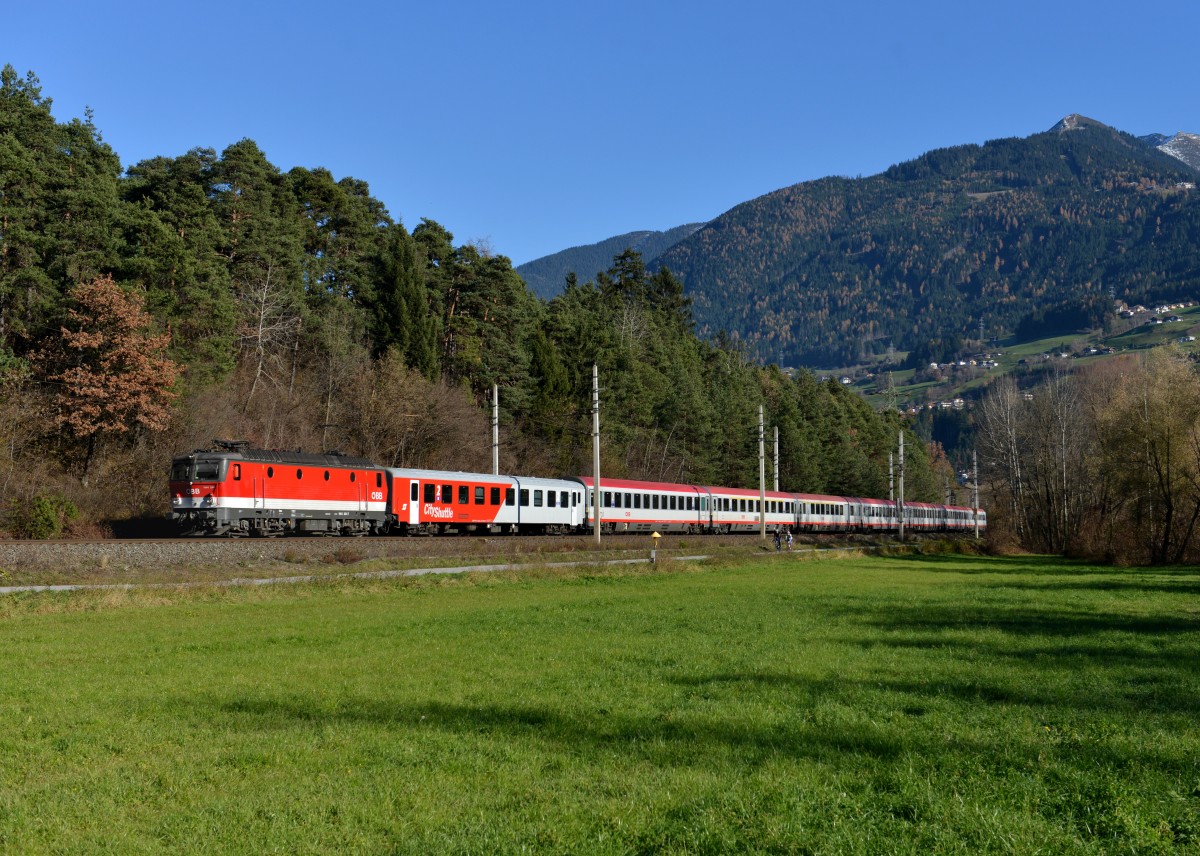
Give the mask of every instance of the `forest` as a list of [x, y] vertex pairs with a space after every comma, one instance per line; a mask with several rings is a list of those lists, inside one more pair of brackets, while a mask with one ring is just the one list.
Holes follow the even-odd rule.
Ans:
[[[873, 496], [888, 494], [888, 457], [904, 424], [896, 412], [879, 413], [841, 385], [759, 364], [726, 335], [700, 339], [680, 280], [664, 267], [649, 270], [637, 252], [622, 251], [584, 283], [571, 276], [562, 294], [547, 302], [532, 295], [507, 258], [481, 246], [456, 243], [451, 230], [427, 219], [409, 227], [393, 219], [363, 181], [317, 167], [280, 170], [252, 140], [155, 157], [124, 167], [89, 115], [59, 122], [34, 73], [0, 72], [0, 491], [4, 531], [13, 538], [151, 531], [167, 513], [166, 475], [172, 455], [211, 445], [213, 438], [243, 439], [261, 447], [356, 453], [386, 465], [490, 470], [489, 396], [494, 383], [501, 390], [501, 471], [553, 475], [591, 471], [591, 367], [600, 366], [602, 470], [607, 476], [746, 486], [757, 485], [758, 407], [765, 404], [768, 429], [779, 427], [782, 489]], [[943, 453], [908, 434], [908, 500], [941, 500], [952, 475]]]
[[1200, 372], [1193, 357], [1173, 345], [1105, 360], [1077, 372], [1054, 371], [1037, 386], [1021, 388], [1010, 375], [994, 383], [982, 400], [976, 427], [982, 477], [990, 497], [989, 526], [994, 536], [1029, 549], [1129, 564], [1175, 564], [1200, 562]]

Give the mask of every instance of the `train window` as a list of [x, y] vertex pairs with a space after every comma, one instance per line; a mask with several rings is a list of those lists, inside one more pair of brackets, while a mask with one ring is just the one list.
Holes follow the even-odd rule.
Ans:
[[[651, 508], [657, 510], [660, 506], [660, 495], [654, 493], [651, 498]], [[662, 499], [665, 500], [665, 498]]]
[[296, 471], [296, 477], [298, 480], [302, 479], [303, 471], [299, 467]]
[[477, 505], [481, 505], [485, 504], [485, 488], [481, 486], [476, 486], [474, 493], [474, 503]]
[[533, 490], [533, 503], [534, 507], [543, 507], [543, 490]]
[[267, 477], [269, 478], [273, 478], [273, 467], [268, 466], [267, 471]]
[[453, 502], [453, 486], [449, 484], [442, 484], [441, 491], [440, 500], [442, 503], [449, 504]]
[[436, 493], [437, 487], [433, 484], [428, 483], [424, 485], [424, 501], [427, 503], [431, 503], [436, 502]]
[[351, 471], [350, 476], [350, 482], [353, 483], [356, 481], [356, 473]]
[[650, 498], [648, 494], [642, 494], [642, 507], [646, 509], [650, 509]]
[[324, 470], [324, 480], [327, 481], [330, 479], [330, 474], [328, 470]]
[[220, 461], [209, 461], [198, 461], [196, 465], [196, 481], [219, 481]]
[[670, 510], [678, 510], [677, 506], [678, 500], [676, 496], [670, 496]]
[[528, 489], [520, 489], [520, 506], [524, 507], [528, 507], [529, 505], [530, 498]]
[[623, 504], [622, 495], [620, 492], [614, 492], [614, 507], [620, 508], [623, 507], [622, 502]]
[[458, 504], [469, 504], [470, 489], [468, 485], [458, 485]]
[[624, 495], [624, 508], [632, 508], [631, 499], [631, 494], [627, 492]]
[[491, 487], [489, 497], [490, 505], [495, 506], [500, 506], [500, 488], [496, 487]]
[[234, 480], [241, 480], [241, 469], [240, 464], [236, 463], [233, 466], [233, 476]]
[[550, 490], [546, 492], [546, 507], [554, 508], [556, 504], [556, 491]]
[[515, 505], [515, 490], [512, 488], [505, 488], [505, 506], [511, 506]]
[[603, 503], [604, 507], [608, 508], [612, 507], [612, 496], [610, 491], [603, 491]]
[[419, 493], [419, 487], [418, 482], [414, 481], [411, 484], [410, 497], [410, 501], [414, 502], [418, 501]]
[[376, 487], [382, 487], [382, 478], [383, 474], [380, 472], [376, 472]]
[[686, 510], [695, 510], [695, 498], [689, 495], [686, 499]]
[[634, 494], [634, 507], [638, 509], [642, 508], [642, 494]]

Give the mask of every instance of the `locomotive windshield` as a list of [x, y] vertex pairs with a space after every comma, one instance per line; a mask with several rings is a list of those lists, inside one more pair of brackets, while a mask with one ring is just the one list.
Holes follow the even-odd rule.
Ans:
[[182, 482], [216, 482], [222, 480], [222, 469], [223, 459], [219, 458], [178, 458], [173, 461], [171, 471], [171, 481]]
[[219, 459], [205, 459], [201, 458], [196, 461], [194, 481], [200, 482], [213, 481], [219, 481], [222, 461]]

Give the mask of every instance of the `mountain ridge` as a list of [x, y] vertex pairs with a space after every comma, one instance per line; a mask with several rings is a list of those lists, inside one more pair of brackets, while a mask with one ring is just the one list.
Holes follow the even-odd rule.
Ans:
[[[712, 337], [723, 331], [758, 359], [786, 364], [842, 364], [885, 349], [909, 350], [971, 336], [983, 321], [985, 329], [1011, 331], [1025, 318], [1049, 312], [1057, 318], [1102, 313], [1098, 299], [1109, 294], [1146, 300], [1200, 291], [1200, 196], [1194, 190], [1200, 171], [1180, 155], [1193, 141], [1200, 155], [1200, 136], [1184, 133], [1135, 137], [1081, 114], [1070, 114], [1041, 134], [938, 149], [864, 179], [828, 177], [786, 187], [741, 203], [708, 223], [683, 226], [682, 237], [655, 253], [643, 253], [650, 268], [666, 265], [684, 282], [700, 334]], [[629, 246], [632, 233], [575, 250], [603, 251], [575, 270], [583, 280]]]
[[1146, 297], [1200, 289], [1200, 254], [1192, 248], [1200, 234], [1200, 199], [1185, 187], [1195, 182], [1197, 171], [1134, 137], [1074, 113], [1043, 134], [935, 150], [866, 179], [825, 178], [784, 188], [734, 207], [650, 262], [668, 266], [684, 283], [701, 334], [711, 336], [723, 329], [757, 358], [795, 364], [844, 364], [889, 347], [907, 351], [929, 340], [963, 338], [980, 324], [1011, 331], [1025, 315], [1058, 303], [1085, 304], [1113, 290]]
[[516, 270], [525, 280], [529, 288], [540, 297], [548, 300], [562, 292], [568, 274], [575, 273], [582, 282], [609, 268], [613, 258], [628, 249], [636, 250], [647, 259], [655, 257], [702, 226], [704, 223], [690, 223], [662, 231], [642, 230], [611, 237], [595, 243], [573, 247], [517, 266]]

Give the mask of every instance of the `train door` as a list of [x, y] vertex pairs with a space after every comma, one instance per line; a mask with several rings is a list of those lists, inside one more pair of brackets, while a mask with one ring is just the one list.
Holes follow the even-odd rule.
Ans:
[[417, 479], [410, 479], [408, 511], [408, 524], [412, 526], [416, 526], [420, 524], [419, 510], [420, 506], [420, 484]]

